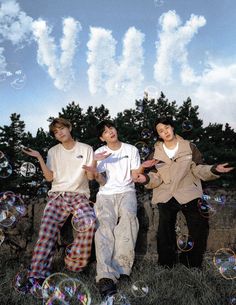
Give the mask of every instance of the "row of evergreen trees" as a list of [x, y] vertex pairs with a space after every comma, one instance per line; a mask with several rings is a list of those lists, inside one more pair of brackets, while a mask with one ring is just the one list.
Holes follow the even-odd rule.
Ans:
[[[119, 132], [120, 140], [133, 144], [141, 141], [145, 142], [151, 151], [157, 138], [154, 129], [154, 124], [157, 118], [161, 116], [170, 116], [174, 119], [176, 127], [175, 129], [176, 133], [195, 143], [203, 154], [206, 163], [211, 164], [226, 162], [235, 165], [236, 157], [236, 134], [232, 128], [227, 124], [223, 125], [219, 123], [210, 123], [207, 127], [203, 127], [203, 122], [199, 117], [198, 106], [193, 106], [189, 97], [179, 108], [175, 101], [169, 102], [162, 92], [158, 99], [149, 99], [147, 95], [142, 99], [136, 100], [134, 109], [128, 109], [118, 113], [116, 117], [111, 118], [109, 111], [104, 105], [97, 107], [89, 106], [85, 112], [79, 105], [74, 102], [70, 103], [57, 114], [67, 119], [72, 123], [73, 129], [73, 136], [80, 141], [91, 145], [95, 149], [101, 144], [96, 136], [95, 128], [97, 123], [105, 119], [112, 119], [115, 123]], [[35, 160], [22, 153], [21, 149], [22, 145], [40, 151], [42, 155], [46, 158], [47, 150], [57, 142], [49, 135], [48, 131], [39, 128], [35, 136], [30, 133], [25, 131], [25, 123], [21, 119], [20, 114], [13, 113], [10, 117], [11, 121], [9, 125], [0, 126], [0, 151], [2, 151], [9, 161], [13, 170], [12, 174], [7, 178], [0, 178], [0, 192], [8, 191], [10, 190], [30, 197], [38, 195], [41, 187], [44, 187], [45, 182]], [[22, 163], [27, 161], [34, 163], [37, 167], [36, 174], [32, 177], [27, 178], [19, 174], [19, 169]], [[223, 185], [223, 187], [235, 187], [236, 172], [232, 172], [213, 184], [216, 185]], [[151, 136], [142, 137], [142, 133], [143, 129], [151, 131]], [[50, 122], [53, 118], [51, 117], [47, 120]]]

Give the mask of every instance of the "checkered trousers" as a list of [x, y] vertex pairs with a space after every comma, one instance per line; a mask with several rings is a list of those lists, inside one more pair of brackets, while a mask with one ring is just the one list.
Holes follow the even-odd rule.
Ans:
[[[31, 269], [29, 273], [29, 277], [41, 278], [45, 278], [50, 270], [54, 253], [56, 249], [56, 244], [60, 230], [63, 225], [70, 214], [79, 213], [81, 221], [92, 224], [85, 230], [76, 231], [73, 246], [69, 254], [65, 258], [66, 269], [79, 272], [84, 267], [85, 267], [89, 259], [91, 253], [92, 241], [95, 229], [95, 216], [93, 208], [89, 204], [89, 200], [83, 195], [77, 193], [67, 192], [54, 192], [49, 194], [49, 200], [45, 208], [40, 227], [38, 240], [35, 246], [31, 263]], [[79, 252], [79, 256], [74, 259], [74, 254]]]

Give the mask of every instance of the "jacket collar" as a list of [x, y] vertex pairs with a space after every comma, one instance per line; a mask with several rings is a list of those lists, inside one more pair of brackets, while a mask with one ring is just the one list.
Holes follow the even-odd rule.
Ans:
[[[189, 143], [189, 141], [185, 140], [180, 136], [176, 134], [176, 137], [179, 143], [179, 147], [177, 152], [173, 159], [176, 159], [182, 156], [187, 154], [191, 154], [191, 149]], [[161, 141], [159, 141], [155, 143], [155, 147], [154, 158], [155, 158], [168, 164], [170, 164], [172, 161], [166, 154], [163, 147], [163, 142]]]

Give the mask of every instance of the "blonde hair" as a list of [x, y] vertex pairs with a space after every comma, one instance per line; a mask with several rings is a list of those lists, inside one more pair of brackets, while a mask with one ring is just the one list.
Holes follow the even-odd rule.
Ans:
[[62, 126], [66, 127], [71, 130], [72, 128], [72, 127], [71, 123], [67, 120], [61, 117], [59, 118], [54, 118], [52, 122], [50, 123], [49, 127], [49, 131], [50, 135], [54, 136], [54, 132], [57, 127], [61, 127]]

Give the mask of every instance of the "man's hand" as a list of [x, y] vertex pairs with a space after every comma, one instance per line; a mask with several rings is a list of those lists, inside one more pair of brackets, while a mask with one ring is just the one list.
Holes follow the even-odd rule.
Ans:
[[112, 154], [105, 151], [103, 151], [103, 152], [95, 154], [94, 155], [94, 159], [95, 161], [99, 161], [103, 160], [107, 158]]
[[145, 161], [140, 165], [144, 168], [148, 168], [152, 167], [158, 163], [160, 161], [156, 159], [151, 159], [153, 160], [147, 160]]
[[37, 158], [37, 159], [41, 156], [39, 152], [35, 150], [33, 150], [30, 148], [22, 148], [22, 151], [26, 154], [33, 157]]
[[86, 171], [94, 174], [98, 173], [97, 170], [97, 168], [93, 166], [83, 165], [82, 168]]
[[134, 174], [136, 173], [132, 174], [132, 178], [135, 183], [145, 183], [146, 181], [147, 180], [145, 175], [141, 174]]
[[218, 164], [215, 169], [217, 172], [222, 173], [227, 173], [233, 170], [235, 168], [233, 167], [227, 167], [228, 163], [223, 163], [225, 164]]

